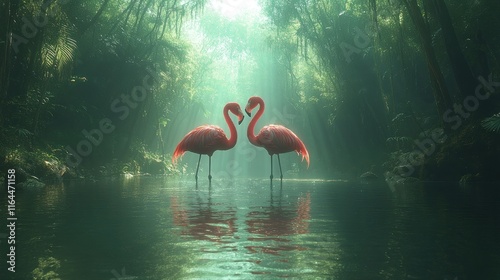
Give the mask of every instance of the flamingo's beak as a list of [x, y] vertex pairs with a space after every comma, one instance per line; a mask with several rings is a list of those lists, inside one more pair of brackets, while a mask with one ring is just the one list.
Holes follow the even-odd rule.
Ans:
[[244, 115], [240, 115], [242, 116], [240, 120], [238, 121], [238, 125], [239, 125], [243, 122], [244, 118]]
[[247, 111], [247, 109], [245, 109], [245, 111], [250, 118], [251, 116], [251, 112]]

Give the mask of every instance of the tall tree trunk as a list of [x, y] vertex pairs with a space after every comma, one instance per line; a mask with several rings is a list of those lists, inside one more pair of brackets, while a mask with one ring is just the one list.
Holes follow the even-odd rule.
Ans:
[[446, 50], [448, 55], [456, 83], [458, 84], [462, 97], [473, 94], [477, 83], [466, 59], [460, 47], [453, 24], [446, 5], [443, 0], [433, 0], [436, 11], [437, 18], [441, 26]]
[[11, 0], [7, 0], [4, 4], [4, 11], [3, 16], [4, 20], [2, 24], [4, 25], [5, 31], [5, 37], [4, 49], [2, 50], [2, 54], [0, 68], [0, 104], [0, 127], [3, 126], [3, 107], [7, 96], [7, 92], [9, 84], [10, 74], [10, 53], [12, 46], [11, 8]]
[[421, 40], [423, 50], [425, 54], [431, 82], [439, 116], [443, 116], [446, 111], [452, 107], [452, 104], [450, 96], [445, 84], [444, 78], [439, 66], [432, 44], [432, 40], [431, 35], [426, 25], [420, 10], [417, 4], [416, 0], [402, 0], [403, 4], [405, 5], [414, 24]]
[[83, 36], [86, 31], [91, 27], [96, 24], [100, 17], [103, 12], [108, 5], [110, 1], [111, 0], [105, 0], [104, 2], [96, 13], [93, 17], [89, 22], [79, 29], [78, 36], [78, 37]]

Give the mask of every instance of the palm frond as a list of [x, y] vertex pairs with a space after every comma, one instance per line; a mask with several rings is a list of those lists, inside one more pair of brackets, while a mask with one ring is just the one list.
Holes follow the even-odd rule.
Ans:
[[23, 137], [27, 139], [33, 136], [34, 134], [28, 130], [27, 129], [19, 128], [18, 127], [17, 132], [20, 137]]
[[65, 71], [71, 64], [73, 60], [74, 54], [77, 47], [76, 40], [70, 37], [70, 29], [68, 25], [64, 24], [60, 28], [58, 33], [55, 37], [55, 40], [50, 40], [49, 42], [45, 42], [42, 48], [42, 65], [47, 73], [52, 73], [52, 75], [62, 76], [66, 72], [70, 71]]
[[70, 32], [69, 27], [65, 25], [61, 30], [60, 35], [57, 42], [57, 49], [59, 50], [57, 60], [59, 61], [58, 65], [59, 67], [58, 71], [62, 71], [65, 66], [69, 64], [73, 61], [73, 56], [77, 46], [76, 44], [76, 40], [70, 37]]
[[483, 120], [482, 119], [481, 125], [487, 130], [493, 132], [500, 132], [500, 113], [498, 113], [494, 115]]

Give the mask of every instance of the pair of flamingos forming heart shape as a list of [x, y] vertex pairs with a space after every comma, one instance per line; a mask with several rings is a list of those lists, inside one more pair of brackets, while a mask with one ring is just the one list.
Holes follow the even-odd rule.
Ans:
[[[195, 178], [197, 183], [199, 164], [201, 159], [201, 155], [208, 155], [209, 159], [209, 173], [208, 178], [211, 182], [211, 157], [216, 150], [228, 150], [235, 146], [237, 139], [237, 134], [236, 129], [228, 114], [229, 111], [238, 117], [238, 125], [243, 121], [244, 117], [240, 107], [237, 103], [227, 103], [224, 108], [223, 113], [225, 119], [230, 129], [230, 137], [228, 140], [223, 130], [219, 127], [214, 125], [204, 125], [196, 128], [184, 136], [175, 149], [172, 159], [173, 164], [187, 151], [200, 154], [195, 175]], [[271, 158], [271, 172], [270, 179], [273, 179], [273, 167], [272, 155], [277, 155], [281, 175], [279, 179], [283, 179], [279, 154], [294, 151], [301, 155], [306, 161], [309, 167], [309, 154], [303, 142], [292, 131], [285, 127], [280, 125], [272, 125], [264, 126], [257, 135], [254, 135], [254, 128], [256, 123], [263, 114], [265, 107], [264, 101], [260, 97], [254, 96], [249, 99], [244, 111], [251, 117], [251, 111], [259, 104], [259, 109], [255, 116], [250, 123], [247, 130], [247, 135], [250, 142], [256, 146], [265, 148], [268, 152]]]

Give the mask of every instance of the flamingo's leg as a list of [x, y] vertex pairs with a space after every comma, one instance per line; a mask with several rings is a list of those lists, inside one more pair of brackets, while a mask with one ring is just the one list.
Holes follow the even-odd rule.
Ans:
[[199, 166], [201, 158], [201, 154], [200, 153], [199, 158], [196, 171], [195, 175], [195, 179], [197, 183], [198, 178], [198, 174]]
[[277, 154], [279, 164], [280, 172], [280, 178], [282, 182], [283, 177], [281, 165], [280, 158], [279, 154]]
[[211, 173], [211, 156], [209, 156], [209, 173], [208, 178], [210, 182], [212, 178]]
[[270, 155], [271, 163], [271, 173], [270, 178], [272, 181], [273, 177], [273, 164], [272, 155]]

